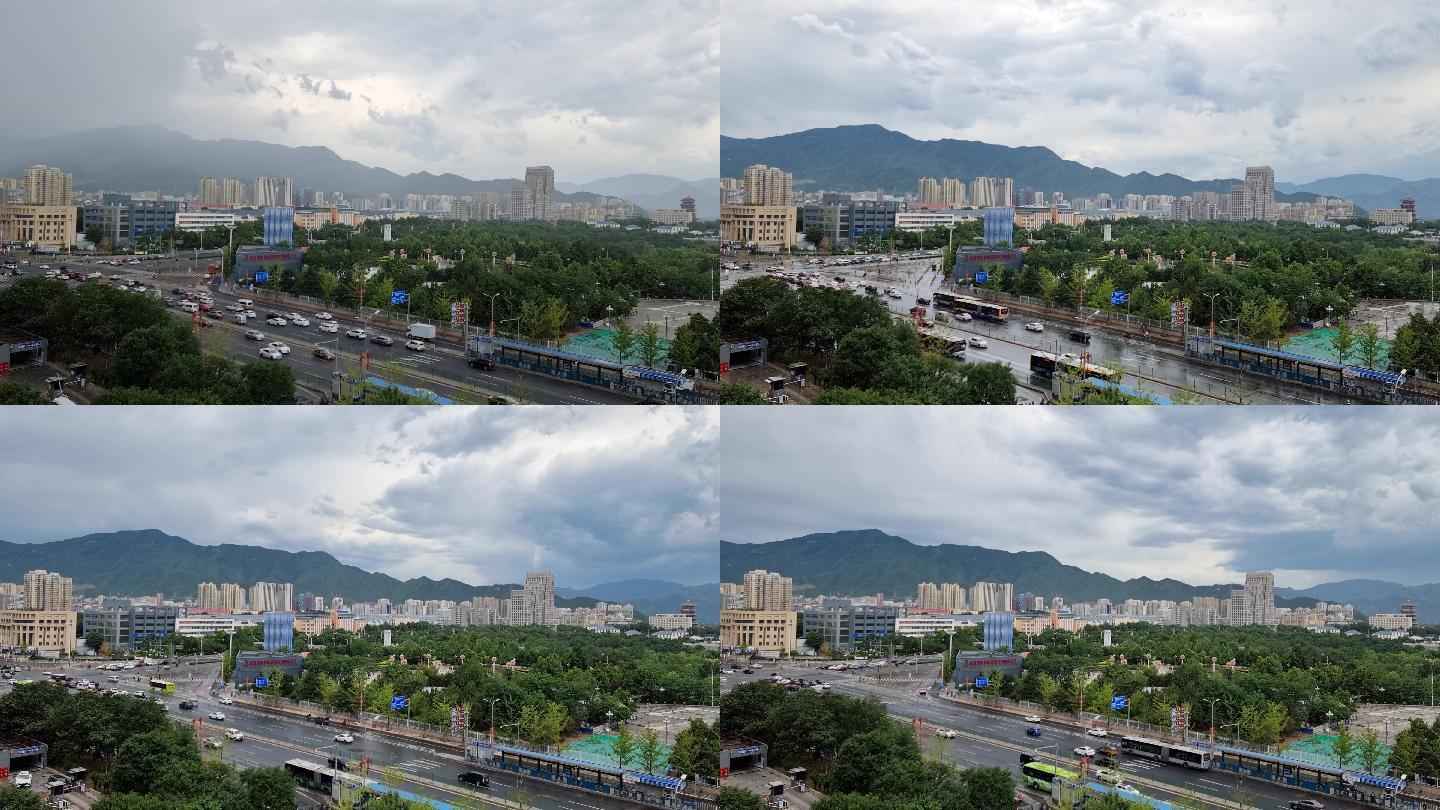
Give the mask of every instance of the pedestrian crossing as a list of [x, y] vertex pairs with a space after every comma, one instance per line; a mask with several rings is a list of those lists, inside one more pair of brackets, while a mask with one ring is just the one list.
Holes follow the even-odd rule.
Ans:
[[415, 353], [409, 353], [396, 358], [392, 361], [400, 364], [418, 367], [422, 367], [442, 362], [442, 358], [437, 356]]

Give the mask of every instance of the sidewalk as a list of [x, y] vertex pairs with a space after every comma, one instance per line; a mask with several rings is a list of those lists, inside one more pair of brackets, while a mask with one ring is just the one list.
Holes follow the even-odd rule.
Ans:
[[343, 713], [327, 712], [323, 715], [306, 712], [304, 708], [272, 703], [269, 700], [242, 693], [235, 695], [236, 704], [304, 719], [323, 716], [330, 720], [330, 727], [355, 731], [365, 731], [384, 734], [404, 740], [452, 748], [464, 753], [465, 747], [464, 736], [457, 734], [428, 732], [422, 729], [402, 725], [397, 728], [393, 721], [377, 719], [373, 721], [366, 721], [356, 716]]

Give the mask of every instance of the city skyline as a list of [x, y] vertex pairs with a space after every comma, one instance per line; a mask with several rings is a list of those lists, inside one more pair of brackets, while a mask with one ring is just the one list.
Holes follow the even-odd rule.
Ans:
[[[512, 176], [514, 166], [549, 164], [566, 180], [585, 182], [609, 176], [646, 172], [688, 178], [712, 177], [718, 158], [719, 105], [718, 4], [711, 0], [639, 4], [622, 15], [571, 1], [533, 7], [472, 7], [454, 0], [434, 0], [396, 15], [341, 13], [330, 5], [295, 7], [266, 2], [193, 14], [171, 0], [141, 18], [103, 3], [88, 11], [87, 25], [73, 26], [59, 9], [37, 6], [12, 11], [12, 31], [63, 32], [69, 46], [88, 59], [57, 58], [55, 40], [48, 36], [17, 36], [12, 54], [18, 61], [46, 66], [47, 83], [10, 83], [0, 97], [6, 108], [27, 111], [0, 122], [0, 137], [43, 137], [120, 124], [157, 124], [204, 139], [233, 138], [301, 146], [328, 146], [345, 158], [403, 173], [426, 170], [483, 178]], [[124, 59], [126, 70], [95, 70], [96, 64]], [[136, 87], [135, 76], [145, 76], [143, 93]]]
[[846, 410], [796, 418], [791, 410], [758, 418], [740, 408], [726, 417], [720, 497], [748, 508], [722, 512], [721, 539], [737, 542], [767, 542], [822, 532], [876, 528], [922, 545], [946, 543], [1015, 551], [1046, 551], [1062, 563], [1124, 579], [1169, 577], [1195, 586], [1241, 582], [1248, 571], [1274, 571], [1279, 587], [1302, 588], [1338, 580], [1372, 578], [1414, 585], [1440, 582], [1440, 564], [1423, 554], [1435, 527], [1430, 511], [1440, 491], [1440, 463], [1404, 456], [1402, 450], [1437, 434], [1418, 414], [1402, 413], [1380, 425], [1349, 414], [1312, 413], [1247, 416], [1205, 409], [1168, 409], [1162, 414], [1125, 409], [1080, 415], [1006, 411]]
[[[637, 422], [628, 411], [575, 408], [500, 410], [323, 409], [276, 421], [262, 409], [192, 409], [177, 410], [106, 410], [83, 413], [16, 412], [11, 421], [16, 432], [0, 476], [13, 484], [0, 498], [0, 509], [8, 515], [4, 541], [43, 542], [123, 529], [158, 528], [202, 545], [236, 543], [292, 551], [325, 551], [344, 563], [404, 579], [448, 577], [479, 585], [522, 581], [530, 570], [553, 571], [558, 582], [577, 588], [640, 577], [697, 585], [712, 582], [719, 565], [712, 461], [719, 419], [712, 409], [653, 409]], [[78, 511], [64, 503], [77, 489], [87, 492], [87, 509]], [[143, 483], [150, 496], [137, 499], [134, 487]]]
[[[1143, 4], [1124, 0], [1047, 2], [1043, 0], [975, 8], [959, 15], [962, 25], [936, 25], [936, 20], [957, 18], [955, 6], [928, 1], [893, 7], [851, 3], [794, 3], [781, 7], [743, 0], [722, 26], [724, 135], [762, 137], [838, 125], [876, 123], [923, 140], [951, 138], [1014, 146], [1047, 146], [1063, 157], [1118, 172], [1171, 172], [1198, 180], [1233, 176], [1231, 167], [1270, 164], [1280, 181], [1301, 183], [1351, 173], [1393, 174], [1409, 180], [1440, 176], [1440, 150], [1434, 146], [1440, 58], [1427, 48], [1440, 28], [1440, 11], [1417, 4], [1377, 5], [1349, 2], [1302, 10], [1223, 1], [1200, 9], [1172, 2]], [[794, 104], [796, 88], [804, 88], [805, 104]], [[777, 84], [765, 78], [779, 74], [794, 80]]]

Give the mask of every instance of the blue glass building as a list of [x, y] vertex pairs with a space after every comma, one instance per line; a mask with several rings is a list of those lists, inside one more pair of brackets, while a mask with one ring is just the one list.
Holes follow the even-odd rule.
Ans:
[[264, 614], [263, 637], [263, 649], [267, 652], [274, 652], [282, 650], [292, 650], [294, 643], [294, 614], [286, 612], [268, 612]]
[[274, 246], [282, 243], [293, 246], [294, 240], [294, 208], [275, 206], [263, 208], [263, 244], [267, 246]]
[[1006, 611], [984, 613], [983, 636], [983, 650], [992, 651], [1003, 649], [1013, 649], [1014, 619], [1015, 613]]
[[993, 246], [1002, 244], [1013, 245], [1014, 232], [1014, 209], [1007, 207], [986, 207], [983, 212], [983, 220], [984, 228], [983, 233], [985, 246]]

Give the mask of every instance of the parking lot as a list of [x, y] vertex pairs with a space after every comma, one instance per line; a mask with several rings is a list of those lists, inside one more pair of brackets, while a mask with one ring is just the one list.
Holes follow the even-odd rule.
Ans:
[[774, 803], [770, 806], [799, 808], [805, 810], [824, 798], [824, 794], [814, 790], [807, 785], [806, 789], [802, 792], [795, 789], [788, 775], [782, 770], [774, 768], [739, 771], [722, 780], [722, 786], [744, 789], [763, 797], [769, 797], [771, 793], [771, 783], [780, 782], [784, 787], [782, 796], [785, 804]]

